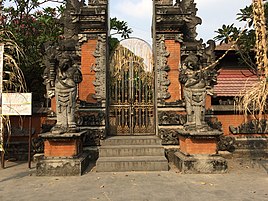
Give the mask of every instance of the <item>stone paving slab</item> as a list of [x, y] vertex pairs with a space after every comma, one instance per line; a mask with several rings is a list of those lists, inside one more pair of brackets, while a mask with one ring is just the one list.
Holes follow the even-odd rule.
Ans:
[[105, 201], [188, 201], [196, 200], [217, 201], [263, 201], [268, 200], [268, 181], [267, 160], [253, 161], [235, 160], [229, 160], [229, 172], [226, 174], [182, 174], [172, 168], [169, 172], [138, 172], [116, 173], [96, 173], [94, 167], [89, 169], [87, 173], [82, 176], [62, 177], [39, 177], [35, 176], [35, 169], [28, 170], [27, 163], [6, 162], [6, 169], [0, 169], [0, 201], [30, 201], [34, 200], [43, 201], [59, 201], [92, 201], [96, 200]]

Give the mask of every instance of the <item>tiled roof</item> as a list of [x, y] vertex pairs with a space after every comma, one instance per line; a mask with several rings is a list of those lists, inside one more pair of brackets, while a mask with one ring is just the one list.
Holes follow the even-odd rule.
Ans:
[[218, 84], [214, 86], [214, 90], [217, 96], [236, 96], [243, 95], [243, 91], [248, 88], [252, 87], [252, 85], [258, 81], [258, 79], [256, 75], [252, 74], [249, 70], [245, 69], [231, 69], [223, 68], [219, 71], [220, 73], [218, 76]]
[[[232, 46], [232, 43], [227, 43], [229, 44], [223, 43], [218, 45], [217, 45], [215, 49], [217, 52], [217, 50], [220, 51], [225, 51], [229, 50]], [[231, 50], [236, 50], [237, 48], [236, 44]]]

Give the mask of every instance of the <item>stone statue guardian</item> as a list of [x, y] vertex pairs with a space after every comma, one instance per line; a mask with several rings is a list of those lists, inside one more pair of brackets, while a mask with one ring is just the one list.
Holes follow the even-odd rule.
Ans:
[[77, 84], [82, 81], [82, 74], [79, 69], [75, 67], [69, 54], [64, 54], [60, 60], [56, 75], [55, 86], [56, 107], [57, 111], [56, 110], [57, 116], [57, 123], [52, 130], [53, 131], [62, 133], [63, 132], [76, 132], [77, 130], [75, 120], [75, 113], [77, 93]]
[[201, 66], [199, 63], [199, 59], [194, 53], [190, 53], [185, 60], [180, 70], [179, 81], [184, 85], [183, 90], [185, 100], [186, 104], [187, 122], [184, 126], [186, 130], [205, 130], [209, 129], [207, 124], [205, 121], [205, 110], [206, 112], [205, 106], [206, 100], [207, 90], [215, 79], [217, 79], [213, 77], [216, 76], [214, 71], [209, 72], [208, 70], [202, 70]]
[[[77, 92], [77, 86], [82, 80], [82, 74], [80, 70], [75, 63], [74, 57], [71, 53], [67, 51], [62, 51], [64, 52], [59, 52], [51, 54], [50, 61], [46, 63], [49, 64], [46, 68], [50, 70], [45, 70], [45, 75], [43, 76], [45, 79], [45, 84], [50, 85], [46, 87], [54, 90], [56, 101], [56, 109], [57, 121], [56, 125], [52, 129], [52, 133], [60, 134], [70, 132], [78, 132], [76, 125], [75, 119], [75, 115]], [[52, 93], [48, 91], [50, 94]]]

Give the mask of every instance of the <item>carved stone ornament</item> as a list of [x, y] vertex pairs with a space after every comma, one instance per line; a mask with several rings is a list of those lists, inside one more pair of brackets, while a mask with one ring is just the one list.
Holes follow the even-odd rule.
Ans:
[[231, 133], [234, 134], [267, 134], [268, 132], [268, 120], [263, 119], [259, 121], [258, 120], [254, 120], [244, 123], [243, 123], [237, 127], [231, 126], [229, 128]]
[[108, 0], [88, 0], [88, 4], [91, 5], [91, 4], [94, 5], [103, 4], [107, 4]]
[[93, 0], [95, 1], [90, 1], [88, 2], [88, 6], [84, 6], [80, 11], [81, 12], [77, 15], [79, 18], [79, 34], [87, 34], [96, 36], [98, 34], [107, 34], [108, 22], [108, 12], [107, 14], [108, 7], [107, 0]]
[[235, 138], [230, 136], [220, 136], [219, 139], [219, 141], [217, 145], [217, 150], [220, 151], [227, 151], [231, 152], [235, 151]]
[[105, 113], [103, 112], [94, 113], [90, 113], [86, 112], [88, 113], [79, 113], [79, 114], [76, 121], [77, 121], [77, 125], [80, 126], [104, 126], [105, 124]]
[[222, 123], [219, 121], [217, 117], [206, 117], [205, 120], [209, 126], [213, 129], [221, 131], [223, 130], [222, 127]]
[[168, 86], [170, 85], [170, 81], [168, 78], [168, 72], [170, 69], [170, 68], [167, 63], [168, 61], [169, 53], [166, 49], [165, 43], [165, 39], [164, 35], [159, 35], [156, 42], [156, 57], [157, 59], [156, 64], [157, 76], [158, 90], [157, 88], [158, 99], [160, 99], [161, 100], [170, 98], [171, 95], [170, 94], [168, 91]]
[[100, 140], [101, 140], [105, 139], [106, 135], [105, 133], [105, 129], [89, 129], [86, 131], [88, 131], [86, 135], [85, 136], [84, 142], [84, 146], [100, 146]]
[[34, 153], [44, 153], [44, 139], [40, 137], [36, 137], [38, 138], [33, 138], [32, 141], [32, 146]]
[[67, 0], [66, 3], [66, 8], [64, 11], [60, 20], [62, 23], [64, 27], [64, 39], [77, 39], [77, 38], [79, 31], [79, 24], [78, 26], [79, 19], [78, 14], [83, 6], [84, 5], [83, 1], [73, 0]]
[[100, 101], [102, 100], [106, 100], [106, 57], [106, 38], [105, 34], [103, 34], [98, 36], [98, 40], [96, 49], [94, 53], [94, 55], [96, 59], [96, 63], [92, 70], [94, 70], [96, 74], [95, 75], [96, 79], [93, 83], [95, 87], [95, 92], [94, 98]]
[[186, 115], [184, 114], [178, 114], [174, 112], [166, 111], [168, 112], [160, 112], [158, 116], [159, 120], [160, 121], [158, 121], [160, 125], [184, 125], [186, 122]]
[[176, 129], [159, 129], [159, 133], [160, 137], [162, 140], [162, 144], [165, 145], [178, 145], [179, 143], [178, 137], [178, 133]]

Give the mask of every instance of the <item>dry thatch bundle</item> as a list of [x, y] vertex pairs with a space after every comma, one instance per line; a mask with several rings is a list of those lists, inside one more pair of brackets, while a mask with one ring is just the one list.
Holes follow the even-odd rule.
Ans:
[[241, 93], [237, 103], [237, 107], [238, 111], [243, 112], [247, 121], [247, 114], [252, 114], [256, 119], [260, 120], [265, 118], [266, 108], [267, 110], [268, 82], [268, 70], [267, 49], [266, 34], [266, 30], [263, 0], [253, 0], [253, 9], [254, 23], [256, 38], [256, 44], [255, 48], [256, 54], [256, 61], [259, 79], [259, 81], [250, 88], [242, 92]]

